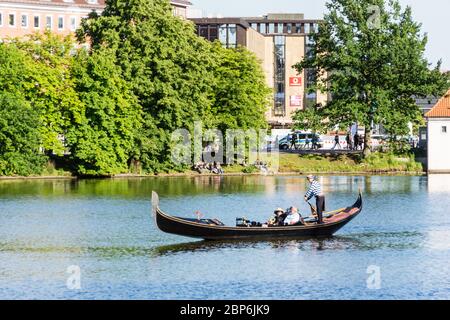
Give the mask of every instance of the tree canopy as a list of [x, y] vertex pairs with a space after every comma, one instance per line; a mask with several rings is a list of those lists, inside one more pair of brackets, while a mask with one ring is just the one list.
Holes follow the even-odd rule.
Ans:
[[[264, 116], [271, 91], [265, 83], [262, 69], [256, 57], [245, 48], [226, 49], [217, 43], [211, 43], [196, 35], [194, 24], [174, 16], [169, 0], [108, 0], [103, 14], [91, 13], [77, 32], [78, 44], [71, 36], [63, 37], [47, 31], [43, 34], [36, 33], [20, 39], [12, 39], [0, 45], [0, 84], [2, 121], [0, 125], [0, 143], [5, 143], [0, 150], [0, 174], [40, 174], [47, 159], [58, 159], [62, 157], [75, 174], [100, 176], [131, 172], [154, 173], [185, 168], [173, 163], [171, 155], [172, 146], [171, 135], [175, 130], [183, 128], [193, 131], [195, 121], [202, 120], [204, 128], [217, 128], [224, 130], [231, 128], [262, 128], [266, 126]], [[17, 120], [22, 114], [25, 120], [16, 128]], [[20, 130], [28, 139], [26, 143], [18, 135]], [[88, 43], [88, 50], [79, 45]]]
[[40, 153], [39, 147], [40, 143], [39, 120], [39, 115], [24, 98], [5, 91], [0, 91], [0, 175], [19, 175], [26, 176], [42, 172], [46, 159], [44, 155]]
[[114, 49], [116, 57], [116, 65], [121, 71], [123, 77], [130, 85], [142, 108], [143, 114], [143, 121], [138, 142], [138, 151], [135, 155], [135, 161], [141, 163], [144, 171], [155, 172], [178, 169], [171, 161], [171, 145], [170, 138], [173, 131], [182, 128], [193, 129], [194, 121], [201, 120], [205, 128], [217, 125], [224, 129], [238, 126], [261, 125], [267, 103], [268, 88], [262, 80], [262, 72], [255, 56], [251, 55], [246, 49], [228, 50], [208, 42], [195, 34], [194, 24], [174, 16], [169, 1], [143, 0], [128, 1], [120, 0], [113, 0], [108, 2], [101, 16], [94, 13], [83, 23], [77, 34], [80, 41], [91, 41], [92, 53], [103, 47]]
[[76, 91], [84, 107], [71, 118], [76, 119], [67, 130], [66, 138], [76, 172], [83, 175], [109, 175], [129, 172], [129, 160], [137, 153], [136, 141], [142, 122], [142, 113], [136, 98], [131, 91], [128, 84], [122, 77], [120, 71], [116, 66], [116, 58], [113, 49], [105, 49], [101, 48], [89, 56], [83, 50], [79, 53], [75, 60], [72, 70]]
[[365, 127], [365, 154], [370, 153], [370, 143], [372, 124], [381, 123], [391, 135], [405, 135], [408, 131], [408, 123], [416, 123], [423, 118], [415, 101], [415, 97], [441, 94], [448, 86], [448, 81], [440, 72], [440, 63], [433, 69], [424, 56], [428, 37], [421, 30], [421, 25], [413, 20], [411, 8], [402, 9], [397, 0], [331, 0], [327, 4], [328, 11], [319, 26], [319, 30], [310, 37], [311, 49], [304, 59], [295, 66], [299, 72], [309, 68], [314, 74], [315, 85], [310, 89], [328, 93], [331, 98], [325, 105], [316, 106], [313, 111], [304, 112], [298, 111], [295, 117], [298, 126], [304, 126], [320, 117], [324, 127], [331, 128], [337, 125], [346, 127], [356, 122]]

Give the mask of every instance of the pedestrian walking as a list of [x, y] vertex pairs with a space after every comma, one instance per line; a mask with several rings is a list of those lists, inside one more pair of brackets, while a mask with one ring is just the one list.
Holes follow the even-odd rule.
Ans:
[[309, 138], [307, 137], [309, 136], [306, 136], [305, 141], [305, 149], [311, 149], [310, 144], [311, 142]]
[[292, 151], [293, 147], [296, 151], [297, 150], [297, 146], [296, 144], [297, 138], [297, 134], [295, 133], [294, 132], [291, 136], [291, 143], [290, 148]]
[[346, 137], [347, 149], [349, 150], [353, 150], [352, 140], [351, 137], [350, 133], [347, 133]]
[[335, 150], [338, 145], [340, 150], [341, 148], [342, 150], [342, 147], [340, 143], [340, 140], [338, 132], [336, 132], [336, 134], [334, 138], [334, 143], [335, 141], [333, 148], [332, 146], [332, 150]]
[[354, 136], [354, 140], [355, 150], [358, 150], [359, 148], [359, 138], [360, 138], [357, 132]]

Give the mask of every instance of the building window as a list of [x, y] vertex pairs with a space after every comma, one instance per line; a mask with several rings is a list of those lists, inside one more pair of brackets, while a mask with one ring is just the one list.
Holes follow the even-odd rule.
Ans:
[[27, 28], [28, 26], [28, 16], [26, 15], [22, 15], [21, 18], [21, 25], [23, 28]]
[[223, 47], [228, 48], [236, 48], [237, 44], [237, 28], [235, 24], [223, 24], [225, 25], [220, 25], [218, 33], [218, 37]]
[[255, 30], [257, 30], [257, 23], [251, 23], [251, 28]]
[[287, 26], [287, 33], [290, 34], [292, 33], [292, 23], [288, 23]]
[[199, 28], [199, 35], [204, 38], [209, 40], [208, 31], [208, 25], [200, 25]]
[[283, 27], [284, 29], [284, 24], [282, 23], [278, 23], [277, 28], [277, 33], [284, 33]]
[[302, 33], [302, 25], [301, 23], [297, 23], [295, 27], [296, 28], [295, 33], [299, 34]]
[[217, 25], [210, 25], [209, 28], [209, 40], [213, 42], [214, 41], [218, 39], [218, 30]]
[[275, 25], [274, 23], [270, 23], [269, 25], [269, 29], [268, 33], [270, 34], [274, 34], [275, 32]]
[[87, 3], [90, 4], [96, 4], [99, 2], [96, 0], [87, 0]]
[[58, 17], [58, 29], [61, 30], [64, 28], [64, 17], [60, 17], [62, 16]]
[[52, 18], [51, 16], [47, 16], [46, 19], [46, 28], [51, 29], [52, 29]]
[[274, 79], [275, 91], [274, 112], [274, 116], [281, 116], [281, 117], [286, 115], [286, 111], [285, 104], [286, 106], [285, 92], [286, 82], [285, 84], [286, 70], [286, 55], [285, 40], [285, 36], [274, 36], [275, 54], [275, 62]]
[[266, 24], [265, 23], [261, 23], [260, 25], [260, 29], [259, 32], [263, 34], [267, 33], [266, 26]]
[[441, 128], [442, 132], [443, 133], [447, 133], [447, 126], [442, 126], [442, 130]]
[[9, 14], [9, 26], [14, 27], [15, 25], [15, 14]]
[[70, 17], [70, 28], [72, 31], [76, 30], [77, 27], [76, 22], [76, 18], [74, 17]]
[[219, 40], [222, 44], [222, 45], [226, 47], [227, 45], [227, 25], [221, 25], [219, 28]]
[[[313, 107], [317, 104], [317, 93], [314, 91], [312, 91], [316, 81], [316, 73], [314, 69], [305, 69], [305, 104], [304, 108], [307, 109]], [[305, 51], [306, 56], [312, 58], [314, 55], [313, 45], [314, 46], [313, 40], [311, 36], [305, 36]]]
[[39, 28], [40, 26], [40, 20], [39, 16], [34, 16], [34, 26], [35, 28]]
[[307, 34], [311, 33], [310, 32], [310, 26], [312, 26], [308, 23], [306, 24], [305, 25], [305, 31], [303, 31]]
[[230, 24], [228, 30], [228, 47], [235, 48], [236, 48], [237, 44], [237, 29], [235, 24]]

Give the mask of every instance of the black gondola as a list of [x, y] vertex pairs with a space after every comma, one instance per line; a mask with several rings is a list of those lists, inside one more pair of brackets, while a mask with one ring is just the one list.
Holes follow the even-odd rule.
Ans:
[[324, 214], [324, 224], [309, 223], [293, 226], [277, 226], [272, 227], [252, 226], [244, 227], [240, 226], [232, 227], [223, 225], [220, 221], [208, 219], [191, 219], [172, 216], [163, 212], [159, 206], [159, 198], [157, 192], [152, 192], [152, 199], [153, 213], [158, 227], [161, 231], [182, 236], [211, 240], [257, 239], [294, 238], [323, 237], [327, 237], [331, 236], [358, 215], [362, 210], [362, 197], [361, 193], [353, 206], [325, 213]]

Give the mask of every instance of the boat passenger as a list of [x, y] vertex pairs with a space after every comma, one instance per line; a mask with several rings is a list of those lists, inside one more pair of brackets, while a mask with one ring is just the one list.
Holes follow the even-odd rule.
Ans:
[[284, 220], [284, 225], [295, 225], [301, 222], [301, 217], [296, 207], [291, 207], [288, 211], [288, 213], [285, 219]]
[[268, 221], [268, 225], [271, 226], [280, 226], [284, 225], [284, 219], [285, 219], [287, 215], [285, 211], [281, 208], [277, 208], [274, 212], [274, 216]]

